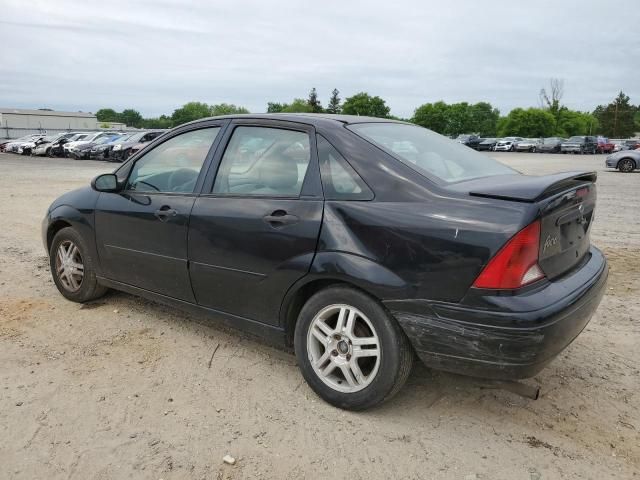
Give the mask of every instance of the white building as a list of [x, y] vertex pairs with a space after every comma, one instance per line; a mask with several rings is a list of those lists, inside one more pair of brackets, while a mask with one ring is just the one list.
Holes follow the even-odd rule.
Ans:
[[11, 138], [16, 138], [31, 133], [45, 132], [52, 133], [68, 130], [94, 130], [98, 128], [98, 123], [95, 115], [91, 113], [79, 112], [65, 112], [49, 110], [16, 109], [12, 108], [0, 108], [0, 137]]

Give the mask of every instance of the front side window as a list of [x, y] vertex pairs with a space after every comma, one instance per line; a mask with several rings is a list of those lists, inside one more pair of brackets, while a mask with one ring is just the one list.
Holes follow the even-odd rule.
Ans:
[[366, 123], [349, 125], [349, 129], [378, 146], [417, 172], [428, 177], [447, 183], [460, 181], [495, 175], [513, 174], [518, 172], [506, 166], [457, 142], [422, 127], [398, 123], [384, 123]]
[[158, 145], [146, 153], [133, 165], [127, 186], [128, 190], [147, 192], [162, 192], [193, 193], [196, 182], [205, 159], [221, 127], [211, 127], [182, 133]]
[[300, 194], [310, 159], [310, 146], [308, 133], [269, 127], [240, 126], [235, 129], [222, 158], [212, 192], [218, 194], [296, 197]]

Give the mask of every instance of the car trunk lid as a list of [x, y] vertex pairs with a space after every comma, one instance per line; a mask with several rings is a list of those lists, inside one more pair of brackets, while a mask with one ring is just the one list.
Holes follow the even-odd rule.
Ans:
[[539, 206], [540, 232], [539, 265], [547, 278], [552, 279], [575, 267], [588, 253], [590, 245], [589, 233], [593, 218], [596, 201], [596, 189], [595, 184], [597, 176], [596, 172], [567, 172], [543, 176], [507, 175], [487, 177], [451, 185], [453, 189], [474, 196], [517, 202], [534, 203]]

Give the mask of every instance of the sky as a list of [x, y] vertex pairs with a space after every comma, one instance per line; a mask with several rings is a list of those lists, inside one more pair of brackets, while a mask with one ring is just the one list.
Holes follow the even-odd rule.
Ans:
[[147, 117], [169, 114], [186, 102], [233, 103], [257, 113], [266, 111], [267, 102], [288, 102], [296, 97], [305, 99], [313, 86], [325, 106], [333, 88], [338, 88], [343, 99], [361, 91], [384, 98], [395, 116], [410, 117], [417, 106], [430, 102], [489, 101], [504, 114], [516, 107], [539, 106], [539, 92], [553, 77], [564, 80], [564, 104], [573, 109], [591, 111], [596, 105], [609, 103], [621, 89], [640, 105], [640, 11], [637, 0], [539, 0], [531, 1], [417, 0], [367, 1], [248, 0], [108, 0], [0, 0], [0, 107], [35, 108], [94, 112], [101, 108], [134, 108]]

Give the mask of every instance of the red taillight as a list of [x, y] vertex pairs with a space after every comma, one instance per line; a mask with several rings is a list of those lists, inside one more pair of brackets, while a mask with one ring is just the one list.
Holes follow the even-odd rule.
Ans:
[[477, 288], [490, 289], [515, 289], [531, 283], [544, 277], [544, 274], [538, 264], [540, 233], [540, 221], [538, 220], [523, 229], [507, 242], [489, 262], [472, 285]]

